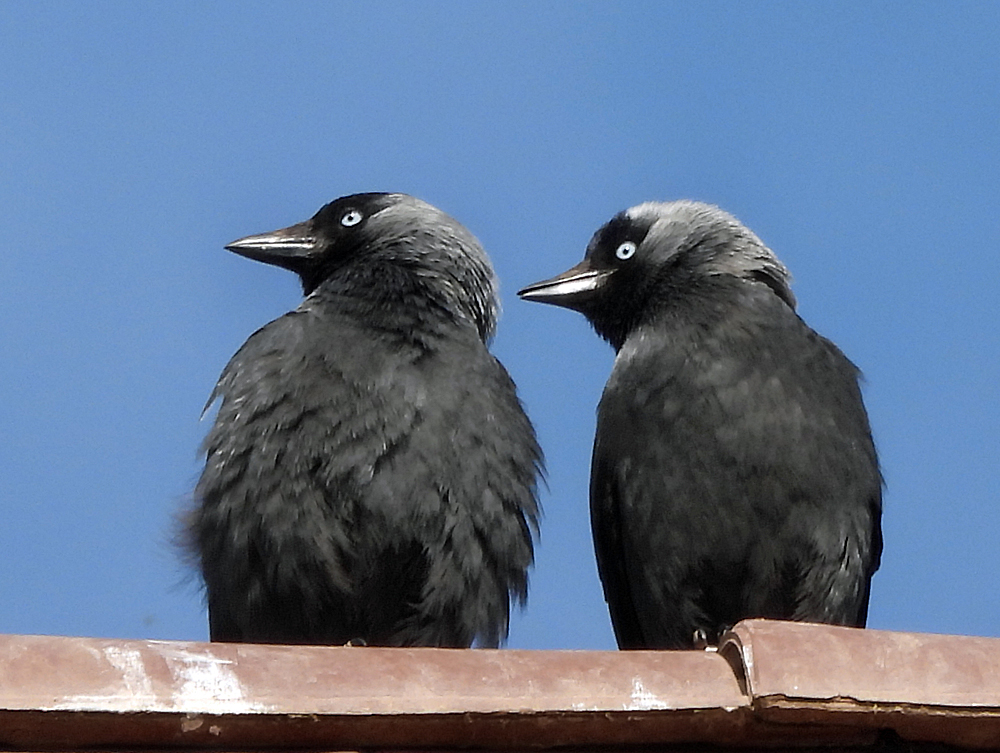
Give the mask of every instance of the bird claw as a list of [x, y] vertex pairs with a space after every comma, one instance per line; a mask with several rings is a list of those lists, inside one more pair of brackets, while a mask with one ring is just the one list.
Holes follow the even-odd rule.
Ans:
[[692, 638], [693, 645], [696, 650], [714, 651], [718, 650], [716, 646], [710, 644], [709, 638], [707, 633], [703, 628], [699, 628], [694, 631]]

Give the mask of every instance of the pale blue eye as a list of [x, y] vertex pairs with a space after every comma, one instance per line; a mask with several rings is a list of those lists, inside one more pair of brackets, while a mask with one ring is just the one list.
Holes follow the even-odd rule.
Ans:
[[635, 243], [631, 241], [625, 241], [619, 245], [615, 252], [616, 257], [621, 260], [626, 260], [630, 258], [635, 254], [637, 247]]
[[346, 227], [352, 227], [362, 222], [363, 216], [358, 210], [350, 209], [341, 217], [341, 224]]

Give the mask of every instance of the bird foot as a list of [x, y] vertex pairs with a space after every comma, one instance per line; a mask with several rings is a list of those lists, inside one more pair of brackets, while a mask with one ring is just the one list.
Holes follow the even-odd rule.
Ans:
[[707, 632], [703, 629], [699, 628], [694, 631], [692, 639], [693, 645], [696, 650], [701, 650], [713, 652], [717, 651], [717, 647], [711, 644]]

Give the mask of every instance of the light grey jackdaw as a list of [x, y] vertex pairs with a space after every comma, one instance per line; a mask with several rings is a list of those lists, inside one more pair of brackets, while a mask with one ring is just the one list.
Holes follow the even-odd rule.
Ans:
[[718, 207], [687, 201], [641, 204], [619, 214], [595, 233], [583, 262], [563, 274], [520, 291], [521, 297], [581, 311], [618, 354], [600, 403], [589, 490], [597, 562], [620, 648], [684, 648], [716, 642], [721, 631], [744, 618], [762, 617], [865, 626], [871, 580], [881, 557], [881, 477], [855, 367], [834, 344], [809, 328], [796, 313], [787, 269], [753, 232]]
[[536, 483], [542, 462], [540, 449], [507, 372], [486, 348], [498, 316], [495, 275], [484, 249], [460, 223], [428, 204], [403, 194], [368, 193], [344, 197], [324, 206], [312, 219], [292, 227], [235, 241], [226, 248], [249, 258], [289, 269], [300, 276], [306, 297], [298, 308], [257, 330], [228, 363], [211, 397], [222, 401], [204, 445], [206, 464], [195, 491], [196, 507], [187, 520], [187, 540], [204, 576], [212, 640], [227, 641], [467, 647], [497, 645], [506, 638], [511, 601], [524, 602], [538, 514]]

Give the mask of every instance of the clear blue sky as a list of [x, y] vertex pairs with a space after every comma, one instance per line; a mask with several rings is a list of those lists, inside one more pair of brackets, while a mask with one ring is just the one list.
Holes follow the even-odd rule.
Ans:
[[613, 356], [578, 314], [516, 300], [517, 288], [575, 265], [593, 231], [617, 211], [645, 200], [689, 197], [720, 204], [752, 227], [792, 270], [802, 317], [839, 345], [866, 372], [866, 398], [887, 481], [884, 560], [873, 586], [870, 627], [1000, 636], [1000, 303], [1000, 3], [464, 3], [88, 3], [8, 2], [0, 4], [0, 594], [0, 632], [205, 640], [205, 608], [170, 543], [171, 519], [185, 503], [200, 469], [201, 409], [227, 359], [256, 328], [297, 305], [301, 293], [292, 274], [226, 253], [226, 241], [303, 220], [332, 198], [360, 191], [405, 191], [456, 216], [482, 240], [501, 276], [504, 310], [494, 350], [515, 378], [548, 457], [545, 515], [528, 608], [512, 622], [510, 646], [538, 648], [612, 648], [613, 639], [595, 568], [589, 531], [587, 485], [595, 407]]

